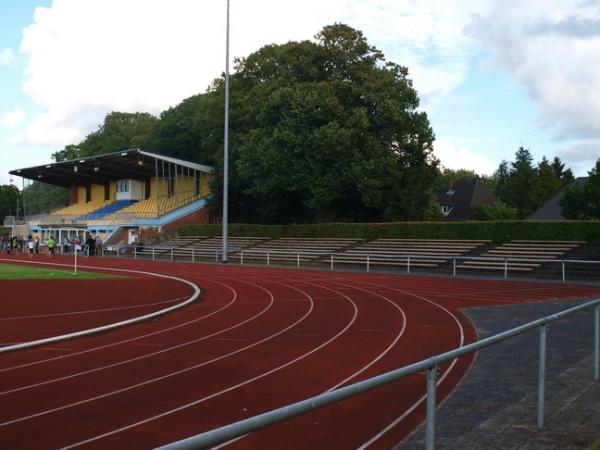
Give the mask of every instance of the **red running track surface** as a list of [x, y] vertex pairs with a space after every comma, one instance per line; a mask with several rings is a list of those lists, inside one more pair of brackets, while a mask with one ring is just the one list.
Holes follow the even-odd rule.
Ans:
[[[459, 310], [463, 307], [571, 298], [580, 299], [600, 294], [600, 287], [498, 281], [376, 275], [141, 261], [87, 258], [85, 265], [134, 269], [176, 276], [197, 283], [203, 291], [202, 300], [168, 315], [100, 335], [0, 355], [0, 440], [3, 448], [152, 448], [388, 371], [473, 341], [477, 336], [470, 321]], [[239, 439], [227, 447], [253, 449], [360, 448], [388, 449], [395, 445], [424, 419], [425, 378], [420, 374]], [[468, 370], [470, 357], [440, 367], [439, 399], [448, 395]], [[76, 299], [64, 296], [50, 308], [42, 299], [32, 300], [26, 314], [82, 309]], [[104, 301], [99, 297], [85, 306], [91, 309], [105, 301], [115, 308], [151, 303], [141, 297], [133, 299], [115, 287]], [[60, 320], [63, 328], [78, 329], [80, 316], [65, 314]], [[52, 330], [54, 318], [36, 318], [36, 327], [43, 335]], [[152, 301], [169, 300], [175, 296], [171, 288], [153, 292]], [[111, 316], [98, 312], [102, 323]], [[127, 309], [127, 316], [135, 315], [135, 309]]]

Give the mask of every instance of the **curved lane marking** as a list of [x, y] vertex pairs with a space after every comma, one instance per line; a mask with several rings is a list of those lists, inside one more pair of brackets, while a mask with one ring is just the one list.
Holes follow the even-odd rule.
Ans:
[[[335, 335], [323, 343], [302, 355], [279, 366], [269, 370], [261, 374], [237, 384], [199, 399], [164, 412], [125, 426], [96, 436], [89, 439], [62, 447], [62, 450], [66, 450], [93, 442], [101, 439], [144, 424], [191, 407], [239, 388], [256, 381], [281, 370], [303, 359], [320, 350], [332, 342], [347, 331], [355, 321], [358, 315], [358, 309], [354, 301], [344, 294], [339, 291], [339, 295], [347, 299], [353, 305], [354, 315], [347, 325]], [[311, 299], [311, 312], [314, 304], [314, 301], [311, 296], [297, 288], [287, 286], [302, 293]], [[293, 324], [282, 332], [296, 325]]]
[[233, 298], [222, 307], [210, 313], [177, 325], [123, 340], [83, 350], [59, 356], [49, 358], [0, 369], [0, 373], [54, 361], [59, 360], [63, 361], [68, 358], [124, 344], [128, 343], [148, 337], [168, 332], [178, 328], [184, 327], [195, 323], [210, 317], [218, 313], [232, 305], [237, 300], [237, 291], [223, 283], [212, 280], [211, 281], [215, 283], [224, 286], [233, 292]]
[[[88, 266], [78, 266], [81, 268], [96, 269], [108, 271], [112, 271], [141, 274], [178, 281], [188, 285], [193, 289], [193, 294], [189, 299], [181, 303], [148, 314], [118, 322], [102, 326], [47, 338], [40, 339], [19, 344], [0, 347], [0, 353], [35, 347], [47, 344], [90, 335], [112, 330], [125, 326], [138, 323], [181, 308], [195, 301], [201, 293], [200, 289], [196, 284], [178, 277], [128, 269], [117, 269]], [[70, 265], [55, 263], [44, 263], [21, 261], [22, 263], [50, 265], [55, 266], [70, 267]]]
[[62, 313], [45, 314], [24, 316], [0, 317], [0, 321], [20, 320], [35, 319], [45, 318], [60, 317], [72, 315], [87, 314], [102, 312], [114, 311], [130, 309], [136, 309], [164, 304], [171, 303], [187, 298], [188, 297], [177, 297], [169, 300], [151, 303], [132, 306], [107, 308], [90, 310], [73, 311]]
[[270, 300], [265, 308], [257, 314], [243, 321], [229, 327], [205, 336], [160, 350], [148, 353], [129, 359], [83, 371], [53, 379], [44, 381], [21, 387], [0, 392], [1, 396], [42, 386], [70, 379], [89, 374], [116, 367], [168, 352], [191, 345], [232, 330], [249, 322], [259, 317], [267, 312], [273, 306], [273, 296]]

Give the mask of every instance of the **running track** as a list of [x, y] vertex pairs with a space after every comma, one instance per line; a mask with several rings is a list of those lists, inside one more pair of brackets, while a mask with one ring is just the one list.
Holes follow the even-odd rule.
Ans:
[[[473, 341], [477, 337], [472, 325], [459, 309], [463, 307], [570, 298], [577, 299], [600, 295], [600, 287], [421, 277], [411, 277], [206, 265], [87, 258], [81, 263], [101, 267], [125, 268], [176, 276], [198, 284], [203, 291], [201, 300], [182, 309], [154, 319], [103, 334], [0, 355], [0, 442], [2, 448], [150, 448], [239, 420], [332, 389], [346, 385]], [[389, 449], [423, 420], [425, 376], [421, 374], [229, 443], [228, 448], [262, 449], [357, 448]], [[51, 287], [23, 302], [17, 294], [7, 296], [3, 287], [0, 314], [1, 330], [10, 330], [11, 338], [21, 340], [108, 323], [155, 310], [178, 301], [191, 289], [163, 280], [159, 282], [136, 275], [129, 281], [148, 287], [132, 289], [108, 279], [103, 286], [86, 291], [106, 293], [82, 298], [80, 288], [58, 290], [61, 296], [49, 295]], [[470, 359], [462, 359], [440, 369], [439, 399], [447, 395], [466, 373]], [[52, 263], [69, 262], [62, 258], [53, 258]]]

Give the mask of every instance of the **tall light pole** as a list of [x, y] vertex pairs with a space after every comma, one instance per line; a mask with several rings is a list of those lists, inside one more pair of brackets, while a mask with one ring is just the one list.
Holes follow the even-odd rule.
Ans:
[[225, 81], [225, 94], [224, 139], [224, 152], [223, 175], [223, 202], [222, 225], [222, 263], [228, 263], [228, 244], [227, 240], [228, 236], [228, 169], [229, 135], [229, 38], [230, 16], [230, 0], [227, 0], [226, 19], [226, 58]]

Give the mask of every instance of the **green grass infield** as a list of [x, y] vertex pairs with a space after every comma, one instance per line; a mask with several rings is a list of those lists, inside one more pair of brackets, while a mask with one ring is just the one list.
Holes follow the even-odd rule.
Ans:
[[78, 270], [77, 275], [74, 274], [72, 269], [65, 269], [47, 268], [0, 263], [0, 280], [37, 280], [42, 279], [46, 280], [57, 279], [88, 279], [111, 278], [125, 278], [122, 276], [103, 273], [80, 271]]

